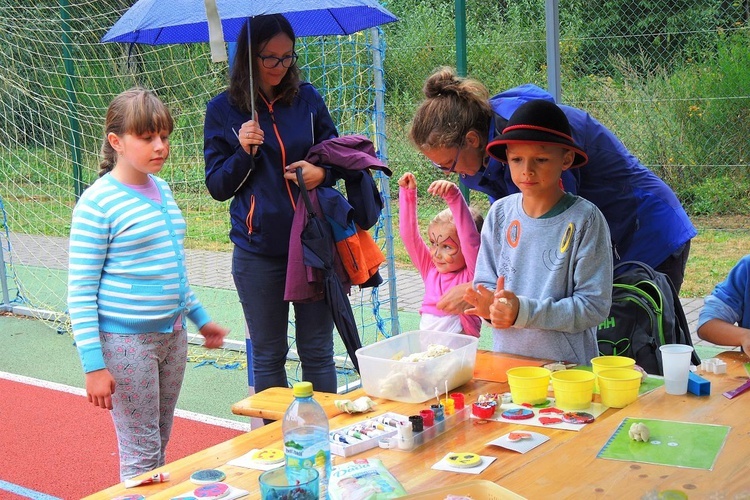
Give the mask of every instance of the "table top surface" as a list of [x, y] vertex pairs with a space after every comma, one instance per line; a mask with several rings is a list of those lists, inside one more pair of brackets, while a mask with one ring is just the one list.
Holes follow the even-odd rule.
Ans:
[[[557, 498], [639, 498], [648, 493], [676, 489], [696, 498], [750, 495], [750, 481], [746, 474], [747, 438], [750, 433], [750, 422], [745, 411], [750, 392], [732, 399], [725, 398], [721, 393], [735, 388], [748, 379], [745, 367], [748, 357], [732, 350], [719, 355], [727, 364], [727, 374], [699, 374], [711, 382], [711, 395], [697, 396], [689, 393], [682, 396], [666, 395], [663, 386], [639, 397], [637, 401], [622, 409], [609, 409], [579, 431], [524, 426], [522, 422], [514, 423], [468, 419], [458, 423], [425, 444], [410, 451], [374, 448], [349, 457], [332, 456], [334, 466], [358, 458], [379, 458], [409, 493], [418, 493], [477, 479], [489, 480], [526, 498], [541, 498], [553, 495]], [[628, 417], [723, 425], [731, 427], [728, 436], [712, 470], [707, 470], [596, 458], [597, 454], [623, 420]], [[227, 484], [249, 491], [247, 498], [259, 498], [258, 470], [226, 465], [229, 461], [256, 449], [268, 447], [282, 449], [281, 422], [277, 421], [164, 466], [154, 472], [169, 471], [171, 482], [126, 489], [121, 483], [87, 498], [93, 499], [110, 499], [119, 495], [138, 493], [154, 499], [168, 499], [191, 492], [196, 486], [189, 481], [190, 474], [200, 469], [217, 468], [225, 472]], [[430, 468], [449, 452], [457, 451], [495, 457], [494, 462], [478, 475], [440, 471]], [[388, 412], [411, 416], [430, 403], [413, 404], [388, 401], [366, 414], [335, 414], [329, 418], [330, 429], [337, 429]], [[531, 430], [548, 436], [550, 440], [523, 454], [486, 443], [513, 430]], [[508, 392], [508, 383], [474, 379], [452, 392], [464, 392], [467, 405], [475, 402], [480, 394]], [[506, 356], [496, 353], [499, 360]], [[530, 360], [537, 366], [540, 360]]]

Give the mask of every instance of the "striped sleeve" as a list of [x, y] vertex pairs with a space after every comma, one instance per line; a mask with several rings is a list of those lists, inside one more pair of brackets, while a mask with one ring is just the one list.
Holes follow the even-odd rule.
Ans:
[[86, 197], [80, 199], [73, 212], [70, 235], [69, 251], [68, 306], [72, 324], [74, 339], [85, 373], [105, 368], [99, 336], [99, 328], [97, 304], [97, 297], [109, 239], [109, 224], [105, 215], [100, 208]]

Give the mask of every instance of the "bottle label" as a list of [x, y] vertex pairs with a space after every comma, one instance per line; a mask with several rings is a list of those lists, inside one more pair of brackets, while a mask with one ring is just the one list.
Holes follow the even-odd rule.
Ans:
[[320, 498], [326, 498], [330, 457], [330, 449], [327, 441], [323, 443], [312, 443], [304, 446], [292, 439], [285, 442], [284, 448], [286, 456], [286, 461], [287, 473], [293, 475], [295, 469], [317, 468], [319, 475]]

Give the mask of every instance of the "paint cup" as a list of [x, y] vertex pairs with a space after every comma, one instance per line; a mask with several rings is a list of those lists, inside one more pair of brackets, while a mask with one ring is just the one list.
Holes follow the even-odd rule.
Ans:
[[686, 394], [690, 369], [690, 361], [693, 350], [692, 346], [681, 344], [666, 344], [659, 347], [662, 358], [665, 387], [666, 394], [677, 395], [681, 395]]
[[261, 500], [267, 500], [285, 498], [293, 498], [303, 500], [314, 500], [319, 498], [319, 474], [316, 468], [300, 469], [295, 472], [294, 477], [287, 475], [286, 467], [281, 467], [261, 473], [259, 479]]
[[513, 402], [516, 404], [528, 403], [533, 405], [543, 403], [547, 400], [547, 396], [550, 379], [551, 371], [542, 367], [515, 367], [507, 370], [506, 372]]
[[465, 407], [465, 398], [463, 393], [454, 393], [450, 394], [450, 396], [454, 401], [455, 409], [456, 411], [461, 410]]
[[628, 368], [610, 368], [612, 369], [602, 370], [597, 376], [600, 391], [601, 403], [605, 406], [613, 408], [623, 408], [628, 405], [637, 400], [641, 381], [641, 375], [639, 371]]
[[552, 372], [551, 378], [555, 399], [555, 406], [561, 409], [570, 410], [582, 410], [587, 409], [591, 406], [595, 376], [592, 372], [585, 370], [562, 370]]
[[[635, 364], [635, 360], [626, 356], [608, 355], [600, 356], [591, 359], [592, 370], [594, 375], [598, 375], [601, 371], [616, 368], [622, 368], [633, 369]], [[598, 379], [595, 379], [594, 391], [599, 391]]]

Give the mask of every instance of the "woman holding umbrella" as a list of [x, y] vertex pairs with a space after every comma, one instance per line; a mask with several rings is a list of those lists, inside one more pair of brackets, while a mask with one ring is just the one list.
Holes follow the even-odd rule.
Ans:
[[[211, 100], [207, 106], [204, 130], [204, 150], [206, 185], [212, 197], [219, 201], [232, 200], [230, 206], [231, 227], [230, 238], [234, 245], [232, 273], [249, 331], [248, 346], [248, 363], [252, 368], [249, 378], [256, 391], [288, 385], [285, 366], [288, 347], [287, 336], [289, 305], [284, 298], [291, 227], [299, 190], [296, 184], [296, 171], [300, 169], [307, 189], [335, 184], [330, 171], [303, 160], [311, 146], [339, 135], [321, 95], [310, 83], [301, 81], [296, 61], [294, 30], [282, 14], [252, 17], [249, 28], [240, 34], [228, 89]], [[312, 302], [293, 303], [296, 328], [296, 342], [304, 380], [312, 382], [315, 390], [336, 393], [337, 380], [333, 354], [333, 316], [324, 299]]]

